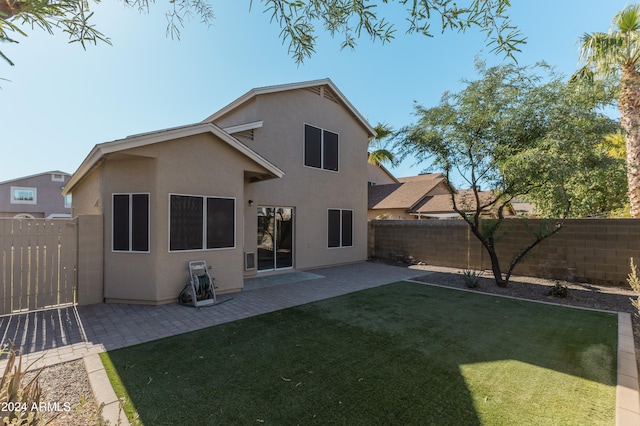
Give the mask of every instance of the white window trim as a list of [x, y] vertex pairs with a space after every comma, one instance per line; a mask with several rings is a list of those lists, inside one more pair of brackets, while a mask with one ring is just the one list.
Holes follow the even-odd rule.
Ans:
[[[335, 131], [327, 129], [305, 122], [303, 125], [302, 136], [302, 159], [303, 167], [308, 168], [314, 170], [320, 170], [325, 172], [336, 173], [336, 174], [340, 173], [341, 168], [340, 159], [341, 159], [340, 152], [341, 137], [339, 133]], [[306, 144], [305, 133], [305, 127], [307, 125], [321, 130], [321, 165], [325, 164], [324, 163], [324, 130], [336, 134], [338, 137], [338, 170], [325, 169], [324, 167], [315, 167], [309, 166], [305, 164], [305, 148]]]
[[52, 174], [51, 175], [51, 180], [57, 182], [64, 182], [65, 180], [65, 176], [62, 174], [58, 174], [54, 173]]
[[[331, 250], [340, 249], [344, 249], [353, 248], [355, 245], [355, 213], [354, 209], [342, 208], [327, 208], [327, 242], [326, 240], [327, 249]], [[329, 224], [328, 220], [329, 216], [329, 210], [336, 210], [340, 211], [340, 245], [335, 247], [329, 247]], [[343, 246], [342, 243], [343, 238], [342, 237], [342, 211], [352, 211], [352, 216], [351, 237], [352, 245], [348, 246]]]
[[[26, 204], [33, 205], [37, 204], [37, 188], [29, 187], [18, 187], [10, 186], [10, 204]], [[33, 200], [16, 200], [14, 197], [14, 192], [17, 191], [22, 191], [20, 190], [27, 191], [33, 191]]]
[[[171, 253], [197, 252], [210, 251], [235, 250], [237, 247], [237, 198], [235, 197], [211, 195], [189, 194], [177, 193], [168, 193], [167, 218], [168, 218], [167, 235], [168, 252]], [[177, 250], [171, 250], [171, 196], [182, 196], [203, 198], [203, 204], [202, 219], [203, 223], [202, 246], [204, 248], [199, 249]], [[234, 240], [233, 247], [214, 248], [210, 249], [206, 248], [207, 224], [206, 198], [211, 198], [230, 199], [234, 200], [234, 213], [233, 211], [234, 219]]]
[[[112, 215], [111, 216], [111, 249], [112, 253], [151, 253], [151, 219], [150, 215], [151, 203], [151, 194], [148, 192], [133, 192], [131, 193], [112, 193], [111, 200]], [[147, 215], [148, 221], [148, 230], [147, 234], [148, 238], [147, 244], [148, 250], [144, 251], [138, 250], [132, 250], [132, 240], [131, 236], [132, 230], [132, 211], [133, 207], [132, 198], [133, 195], [148, 195]], [[129, 210], [128, 214], [129, 224], [129, 250], [115, 250], [113, 246], [113, 233], [114, 209], [115, 204], [113, 201], [115, 195], [129, 195]]]

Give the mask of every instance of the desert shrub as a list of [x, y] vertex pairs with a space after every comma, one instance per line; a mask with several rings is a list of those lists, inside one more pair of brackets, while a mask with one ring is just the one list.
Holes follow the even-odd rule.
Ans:
[[558, 281], [556, 281], [554, 286], [549, 290], [548, 295], [560, 298], [564, 298], [568, 296], [568, 291], [569, 293], [567, 286], [562, 284]]
[[637, 273], [637, 268], [634, 262], [633, 258], [630, 258], [630, 267], [631, 271], [628, 275], [627, 281], [634, 291], [635, 293], [639, 295], [637, 298], [630, 298], [633, 305], [636, 309], [640, 316], [640, 278]]
[[465, 270], [462, 272], [462, 276], [465, 284], [468, 288], [477, 288], [479, 285], [480, 278], [482, 277], [482, 272], [475, 271], [469, 270]]
[[13, 345], [3, 347], [0, 353], [3, 355], [8, 355], [7, 361], [0, 385], [0, 419], [4, 425], [23, 425], [34, 426], [44, 424], [42, 413], [37, 409], [40, 405], [41, 391], [38, 380], [40, 375], [39, 371], [30, 381], [26, 382], [25, 375], [33, 364], [31, 364], [23, 368], [22, 361], [22, 355], [18, 355]]

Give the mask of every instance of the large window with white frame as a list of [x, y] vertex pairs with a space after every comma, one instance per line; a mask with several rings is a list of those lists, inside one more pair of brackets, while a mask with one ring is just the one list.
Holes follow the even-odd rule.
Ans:
[[353, 233], [353, 210], [347, 209], [328, 209], [328, 248], [352, 247], [354, 238]]
[[304, 165], [310, 167], [337, 172], [339, 169], [339, 139], [338, 134], [330, 131], [306, 124], [304, 130]]
[[23, 187], [16, 187], [12, 186], [10, 189], [11, 196], [10, 203], [13, 204], [37, 204], [37, 188]]
[[113, 193], [112, 220], [112, 250], [119, 252], [150, 252], [150, 205], [149, 201], [150, 197], [150, 193]]
[[188, 251], [226, 249], [236, 248], [236, 228], [235, 224], [236, 208], [236, 202], [235, 198], [192, 195], [170, 194], [169, 198], [169, 251]]

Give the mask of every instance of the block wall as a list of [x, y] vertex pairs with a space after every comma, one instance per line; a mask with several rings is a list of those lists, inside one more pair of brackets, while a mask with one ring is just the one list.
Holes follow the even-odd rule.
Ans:
[[[640, 264], [640, 219], [572, 219], [565, 221], [562, 228], [558, 233], [536, 246], [515, 268], [514, 274], [572, 281], [580, 281], [611, 285], [626, 285], [626, 278], [629, 271], [629, 258], [634, 257]], [[490, 269], [491, 263], [485, 250], [462, 220], [434, 220], [430, 221], [372, 221], [369, 225], [369, 255], [374, 258], [388, 259], [392, 256], [413, 256], [415, 260], [434, 265], [468, 269]], [[515, 255], [534, 240], [536, 232], [543, 228], [556, 226], [556, 221], [532, 220], [513, 220], [505, 222], [495, 246], [504, 272]], [[490, 226], [490, 221], [485, 221], [482, 226]]]

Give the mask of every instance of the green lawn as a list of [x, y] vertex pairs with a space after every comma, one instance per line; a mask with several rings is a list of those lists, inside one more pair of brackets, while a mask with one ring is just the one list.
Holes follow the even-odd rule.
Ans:
[[126, 397], [129, 418], [136, 414], [144, 425], [195, 424], [237, 425], [470, 425], [615, 424], [617, 316], [401, 282], [106, 353], [102, 358], [119, 397]]

